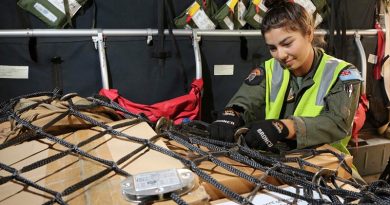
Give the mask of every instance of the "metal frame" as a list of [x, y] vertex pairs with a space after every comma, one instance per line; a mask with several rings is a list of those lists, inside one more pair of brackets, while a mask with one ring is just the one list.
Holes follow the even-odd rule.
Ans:
[[99, 60], [101, 69], [102, 87], [106, 89], [109, 89], [109, 82], [107, 62], [105, 48], [105, 44], [103, 34], [102, 32], [98, 32], [98, 35], [96, 36], [92, 36], [92, 38], [95, 44], [95, 49], [98, 49], [99, 56]]
[[[34, 36], [47, 37], [65, 37], [88, 36], [96, 36], [101, 33], [105, 36], [143, 36], [158, 35], [158, 29], [25, 29], [9, 30], [3, 29], [5, 30], [0, 30], [0, 37], [30, 37]], [[260, 30], [199, 30], [195, 29], [193, 30], [173, 29], [173, 33], [178, 36], [192, 36], [194, 31], [200, 36], [261, 36]], [[357, 34], [364, 35], [377, 35], [377, 29], [366, 29], [364, 30], [347, 30], [345, 35], [353, 35]], [[323, 29], [318, 29], [314, 31], [316, 35], [327, 35], [329, 32]], [[167, 36], [170, 31], [166, 30], [164, 32]]]
[[[68, 37], [91, 36], [95, 44], [95, 48], [98, 49], [102, 82], [103, 88], [108, 89], [109, 85], [104, 38], [106, 36], [147, 36], [147, 44], [152, 40], [153, 36], [158, 34], [158, 29], [65, 29], [21, 29], [19, 30], [0, 30], [0, 37]], [[173, 32], [176, 36], [193, 36], [193, 45], [196, 64], [196, 79], [202, 78], [202, 64], [199, 45], [199, 41], [201, 40], [201, 36], [261, 36], [261, 30], [192, 30], [174, 29]], [[355, 42], [357, 45], [361, 59], [362, 65], [362, 75], [365, 80], [366, 78], [367, 68], [365, 64], [366, 58], [363, 47], [360, 40], [360, 35], [377, 35], [377, 29], [368, 29], [366, 30], [347, 30], [345, 35], [355, 35]], [[325, 35], [329, 34], [328, 30], [317, 29], [314, 35]], [[165, 35], [169, 34], [169, 30], [164, 30]], [[363, 90], [365, 90], [365, 81], [363, 86]]]
[[365, 95], [366, 94], [367, 74], [367, 62], [366, 64], [367, 59], [365, 51], [361, 41], [361, 35], [357, 33], [355, 33], [355, 37], [354, 41], [357, 46], [359, 52], [360, 58], [361, 68], [363, 81], [362, 85], [361, 94]]

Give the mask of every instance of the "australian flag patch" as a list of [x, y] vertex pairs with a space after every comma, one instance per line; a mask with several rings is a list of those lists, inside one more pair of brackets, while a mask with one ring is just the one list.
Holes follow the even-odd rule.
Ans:
[[355, 68], [353, 69], [346, 69], [340, 72], [339, 77], [341, 81], [359, 80], [362, 81], [363, 79], [359, 71]]

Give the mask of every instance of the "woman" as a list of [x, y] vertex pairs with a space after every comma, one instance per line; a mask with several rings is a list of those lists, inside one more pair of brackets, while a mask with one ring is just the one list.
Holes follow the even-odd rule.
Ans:
[[[303, 7], [295, 3], [284, 1], [278, 3], [271, 6], [263, 18], [261, 30], [272, 57], [259, 68], [254, 69], [228, 104], [223, 112], [219, 113], [217, 120], [210, 125], [210, 134], [213, 139], [225, 141], [233, 141], [233, 135], [236, 129], [245, 125], [250, 129], [244, 136], [245, 141], [248, 146], [255, 149], [270, 151], [276, 151], [276, 148], [301, 148], [328, 143], [345, 153], [349, 153], [346, 146], [350, 138], [351, 129], [355, 111], [357, 107], [361, 77], [358, 71], [353, 65], [328, 55], [320, 49], [313, 46], [314, 30], [312, 17]], [[261, 119], [260, 115], [262, 108], [265, 114], [265, 118]]]

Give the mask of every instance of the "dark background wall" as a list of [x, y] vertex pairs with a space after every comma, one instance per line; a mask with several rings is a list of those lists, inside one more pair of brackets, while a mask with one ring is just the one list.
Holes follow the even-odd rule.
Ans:
[[[98, 53], [90, 37], [67, 37], [59, 38], [47, 37], [27, 38], [8, 38], [0, 38], [0, 65], [16, 65], [29, 66], [29, 79], [0, 79], [0, 101], [24, 94], [40, 91], [48, 91], [54, 88], [56, 83], [53, 79], [53, 69], [51, 61], [53, 57], [60, 57], [63, 61], [60, 67], [60, 72], [64, 93], [76, 92], [83, 96], [90, 96], [98, 93], [102, 84], [101, 80]], [[164, 42], [165, 49], [173, 54], [163, 61], [151, 57], [159, 42], [157, 36], [154, 36], [153, 45], [146, 44], [146, 37], [106, 37], [106, 43], [107, 61], [109, 70], [110, 87], [118, 89], [121, 95], [135, 102], [150, 104], [182, 95], [186, 92], [183, 87], [188, 87], [195, 75], [195, 64], [191, 37], [176, 37], [179, 48], [181, 59], [176, 56], [171, 37], [167, 36]], [[261, 37], [207, 37], [203, 36], [201, 42], [202, 69], [205, 86], [203, 96], [202, 119], [209, 122], [212, 118], [212, 112], [223, 108], [253, 67], [270, 57]], [[158, 0], [94, 0], [94, 5], [91, 0], [76, 16], [73, 21], [75, 29], [87, 29], [93, 27], [94, 11], [96, 5], [95, 22], [95, 28], [112, 29], [135, 29], [158, 28]], [[333, 7], [338, 9], [345, 8], [343, 13], [337, 14], [336, 19], [343, 19], [347, 29], [366, 29], [373, 28], [376, 1], [370, 0], [346, 0], [341, 6]], [[0, 0], [0, 29], [48, 28], [39, 19], [19, 8], [14, 0]], [[357, 48], [353, 42], [353, 37], [349, 36], [343, 42], [346, 49], [344, 58], [360, 67]], [[220, 76], [214, 75], [214, 65], [227, 64], [234, 65], [234, 75], [226, 76]], [[171, 4], [175, 16], [187, 8], [193, 1], [189, 0], [171, 0]], [[376, 36], [363, 36], [362, 41], [367, 54], [375, 53], [376, 47]], [[216, 0], [217, 6], [221, 5], [226, 1]], [[335, 5], [339, 1], [328, 0]], [[182, 75], [183, 69], [188, 82]], [[369, 64], [369, 73], [373, 66]], [[327, 23], [322, 26], [327, 28]]]

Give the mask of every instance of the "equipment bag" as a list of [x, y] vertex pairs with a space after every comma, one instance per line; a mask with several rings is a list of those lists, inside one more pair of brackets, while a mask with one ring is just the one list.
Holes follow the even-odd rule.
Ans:
[[63, 28], [66, 24], [72, 25], [71, 19], [77, 12], [88, 0], [19, 0], [17, 3], [20, 7], [27, 11], [31, 13], [47, 24], [51, 28]]
[[[299, 4], [305, 8], [313, 17], [315, 27], [317, 27], [329, 13], [329, 9], [327, 5], [326, 0], [294, 0], [293, 2]], [[246, 22], [254, 28], [256, 29], [260, 29], [260, 24], [261, 26], [262, 19], [265, 13], [268, 9], [265, 5], [263, 0], [252, 0], [247, 10], [244, 15], [244, 18]]]
[[196, 0], [187, 9], [174, 19], [174, 23], [176, 27], [180, 29], [187, 28], [191, 29], [194, 28], [206, 29], [211, 30], [215, 29], [216, 25], [215, 24], [211, 18], [216, 12], [217, 10], [217, 6], [213, 0]]
[[327, 16], [329, 12], [329, 8], [327, 5], [327, 1], [325, 0], [294, 0], [294, 2], [299, 4], [305, 8], [313, 17], [315, 27], [317, 27], [323, 20]]
[[254, 28], [256, 29], [260, 29], [260, 24], [261, 26], [262, 19], [265, 13], [268, 9], [267, 8], [264, 4], [264, 1], [262, 0], [252, 0], [244, 16], [245, 21]]
[[174, 121], [174, 124], [179, 124], [183, 122], [183, 120], [188, 119], [192, 120], [195, 119], [199, 119], [200, 115], [201, 103], [201, 92], [203, 88], [203, 79], [197, 79], [192, 82], [192, 88], [188, 94], [164, 101], [150, 105], [141, 104], [133, 102], [119, 95], [118, 90], [114, 89], [104, 89], [100, 90], [99, 94], [108, 98], [116, 102], [127, 110], [132, 113], [145, 115], [151, 122], [155, 122], [162, 117], [165, 117]]
[[213, 17], [220, 27], [220, 28], [225, 29], [231, 29], [229, 30], [239, 29], [245, 26], [246, 22], [244, 18], [244, 15], [247, 9], [247, 0], [228, 0], [218, 11]]

